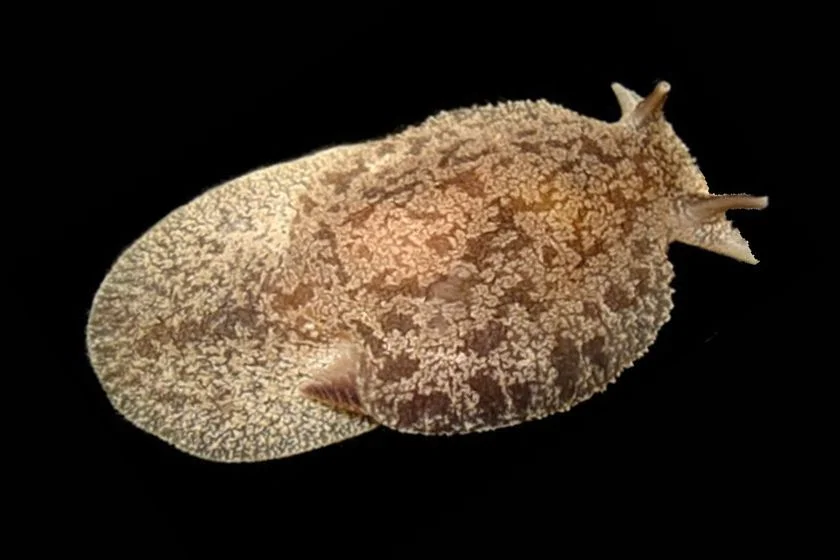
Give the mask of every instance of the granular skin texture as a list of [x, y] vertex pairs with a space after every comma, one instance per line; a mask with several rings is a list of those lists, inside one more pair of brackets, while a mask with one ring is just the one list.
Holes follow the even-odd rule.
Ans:
[[130, 422], [189, 453], [214, 461], [256, 461], [295, 455], [365, 433], [379, 425], [405, 432], [428, 434], [466, 433], [509, 426], [564, 411], [602, 391], [646, 352], [671, 314], [673, 270], [666, 255], [670, 242], [682, 241], [754, 264], [748, 245], [725, 218], [727, 208], [763, 208], [766, 198], [710, 195], [704, 176], [661, 112], [668, 86], [660, 84], [646, 99], [616, 84], [622, 119], [609, 124], [544, 101], [511, 102], [445, 112], [394, 135], [365, 143], [336, 147], [253, 172], [210, 190], [167, 216], [125, 251], [102, 282], [91, 310], [87, 334], [89, 357], [110, 401]]

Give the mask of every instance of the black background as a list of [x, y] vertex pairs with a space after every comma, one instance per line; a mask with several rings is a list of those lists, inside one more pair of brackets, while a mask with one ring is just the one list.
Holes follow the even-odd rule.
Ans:
[[[795, 184], [782, 171], [803, 141], [786, 128], [818, 102], [809, 92], [825, 90], [824, 74], [805, 71], [823, 53], [803, 39], [809, 26], [784, 14], [743, 17], [675, 13], [638, 7], [613, 14], [582, 16], [509, 6], [497, 14], [468, 15], [371, 12], [362, 18], [327, 10], [317, 15], [260, 15], [208, 25], [195, 18], [112, 16], [108, 25], [76, 24], [52, 52], [53, 69], [43, 71], [56, 133], [41, 140], [69, 157], [63, 181], [45, 193], [57, 211], [51, 263], [65, 272], [58, 288], [60, 338], [48, 354], [59, 359], [47, 382], [56, 398], [42, 436], [47, 458], [38, 464], [45, 493], [39, 513], [68, 526], [83, 508], [90, 526], [119, 527], [135, 540], [180, 533], [186, 522], [199, 520], [202, 534], [221, 534], [235, 520], [258, 518], [273, 528], [261, 538], [314, 531], [324, 539], [346, 529], [356, 531], [353, 547], [367, 547], [384, 536], [474, 535], [478, 540], [528, 540], [556, 548], [573, 521], [606, 531], [625, 524], [639, 525], [638, 539], [653, 542], [665, 533], [693, 546], [733, 538], [741, 544], [775, 541], [799, 516], [791, 504], [825, 491], [811, 478], [811, 446], [824, 447], [795, 406], [820, 387], [823, 357], [813, 351], [821, 286], [812, 280], [821, 263], [812, 223], [795, 207], [819, 188], [800, 173]], [[84, 356], [85, 315], [98, 285], [119, 252], [168, 212], [213, 186], [252, 170], [328, 146], [387, 135], [441, 110], [508, 99], [544, 98], [609, 122], [620, 115], [609, 84], [615, 80], [645, 95], [662, 78], [673, 84], [666, 115], [698, 160], [713, 192], [770, 195], [769, 210], [731, 214], [761, 262], [755, 267], [678, 244], [669, 251], [676, 270], [675, 311], [652, 350], [605, 393], [560, 416], [492, 433], [452, 438], [423, 438], [383, 430], [297, 457], [249, 465], [212, 464], [184, 454], [127, 423], [110, 406]]]

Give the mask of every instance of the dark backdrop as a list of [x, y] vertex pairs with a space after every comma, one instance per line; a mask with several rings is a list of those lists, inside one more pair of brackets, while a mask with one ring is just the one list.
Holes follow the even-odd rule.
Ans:
[[[765, 21], [633, 9], [611, 25], [596, 17], [558, 16], [510, 5], [490, 21], [470, 16], [375, 13], [361, 20], [327, 10], [318, 16], [269, 15], [208, 26], [196, 20], [115, 16], [110, 25], [85, 25], [55, 48], [56, 71], [46, 74], [58, 131], [49, 141], [72, 156], [64, 181], [47, 193], [59, 211], [56, 265], [69, 272], [60, 287], [62, 337], [52, 353], [61, 358], [52, 387], [58, 388], [42, 481], [50, 483], [44, 509], [69, 524], [82, 503], [90, 505], [98, 523], [108, 520], [139, 540], [176, 529], [187, 519], [206, 520], [205, 530], [222, 531], [228, 521], [257, 512], [280, 535], [317, 529], [324, 537], [346, 527], [370, 534], [424, 535], [425, 526], [486, 540], [504, 536], [557, 543], [569, 518], [605, 527], [641, 521], [639, 539], [686, 531], [685, 544], [736, 537], [742, 544], [769, 538], [792, 514], [783, 504], [802, 493], [819, 492], [792, 470], [809, 444], [789, 409], [803, 394], [802, 375], [814, 381], [822, 357], [809, 353], [814, 327], [801, 319], [818, 307], [819, 285], [810, 283], [817, 260], [817, 242], [792, 200], [818, 188], [806, 180], [791, 185], [779, 169], [799, 144], [780, 127], [809, 109], [802, 82], [819, 91], [826, 87], [820, 73], [796, 77], [815, 53], [799, 42], [804, 27], [781, 16]], [[443, 109], [508, 99], [545, 98], [596, 118], [613, 121], [620, 113], [609, 86], [615, 80], [646, 94], [660, 78], [673, 84], [666, 114], [699, 161], [713, 192], [770, 195], [768, 211], [731, 213], [762, 263], [753, 267], [689, 247], [674, 245], [669, 253], [676, 269], [675, 311], [652, 350], [605, 393], [560, 416], [492, 433], [454, 438], [429, 438], [379, 431], [299, 457], [251, 465], [217, 465], [185, 455], [128, 424], [110, 406], [85, 358], [85, 317], [96, 288], [119, 252], [169, 211], [217, 184], [260, 167], [331, 145], [389, 134]]]

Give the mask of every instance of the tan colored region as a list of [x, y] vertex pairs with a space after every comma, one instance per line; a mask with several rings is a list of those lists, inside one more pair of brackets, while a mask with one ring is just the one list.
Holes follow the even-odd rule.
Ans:
[[297, 197], [309, 189], [312, 174], [339, 161], [345, 161], [358, 147], [342, 147], [288, 164], [263, 169], [212, 190], [163, 219], [121, 255], [98, 290], [90, 314], [87, 335], [89, 357], [111, 402], [130, 422], [187, 452], [210, 460], [232, 462], [265, 460], [293, 455], [362, 434], [376, 427], [369, 419], [345, 413], [301, 396], [297, 389], [313, 375], [334, 363], [341, 347], [331, 345], [323, 326], [306, 318], [315, 305], [317, 278], [297, 283], [295, 289], [285, 290], [288, 280], [283, 273]]
[[670, 316], [673, 271], [666, 255], [670, 242], [681, 241], [751, 262], [747, 246], [723, 215], [726, 209], [767, 203], [747, 196], [718, 202], [688, 151], [664, 118], [663, 106], [670, 87], [660, 85], [645, 99], [617, 84], [613, 86], [624, 116], [615, 123], [600, 122], [545, 101], [509, 103], [444, 112], [387, 139], [335, 148], [255, 172], [212, 190], [172, 213], [126, 251], [103, 282], [92, 309], [87, 338], [91, 360], [113, 405], [135, 424], [190, 453], [219, 461], [249, 461], [290, 456], [364, 433], [379, 424], [403, 431], [432, 434], [459, 433], [499, 428], [561, 412], [603, 390], [647, 351]]

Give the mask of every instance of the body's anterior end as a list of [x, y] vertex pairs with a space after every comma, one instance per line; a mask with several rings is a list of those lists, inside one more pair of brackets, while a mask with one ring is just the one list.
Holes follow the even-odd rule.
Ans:
[[717, 195], [709, 199], [705, 199], [692, 202], [687, 205], [687, 211], [699, 220], [703, 221], [715, 218], [723, 214], [728, 210], [739, 209], [763, 209], [767, 207], [769, 198], [765, 196], [761, 197], [745, 195]]
[[712, 195], [708, 198], [686, 199], [681, 200], [677, 212], [677, 225], [674, 236], [675, 240], [711, 251], [750, 264], [758, 264], [758, 259], [752, 254], [748, 243], [726, 217], [726, 211], [736, 209], [765, 209], [770, 200], [765, 196], [740, 195]]
[[625, 87], [621, 83], [613, 82], [611, 87], [616, 97], [620, 107], [622, 115], [622, 119], [627, 118], [633, 111], [643, 98], [636, 92]]
[[666, 100], [671, 88], [670, 84], [664, 81], [660, 81], [649, 95], [637, 103], [633, 111], [626, 119], [631, 125], [638, 127], [643, 125], [652, 120], [661, 114]]

